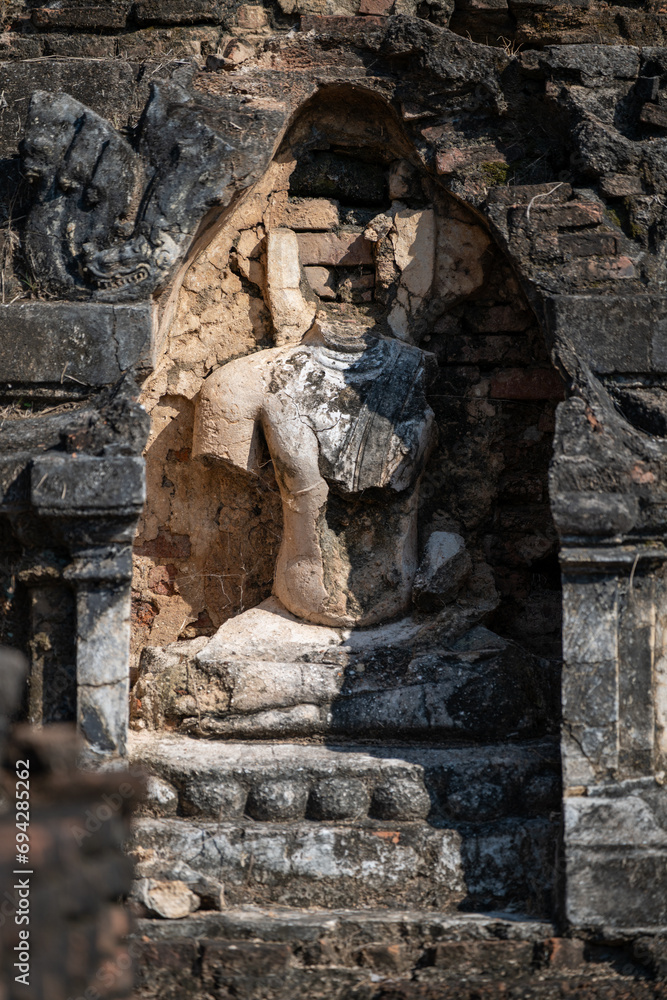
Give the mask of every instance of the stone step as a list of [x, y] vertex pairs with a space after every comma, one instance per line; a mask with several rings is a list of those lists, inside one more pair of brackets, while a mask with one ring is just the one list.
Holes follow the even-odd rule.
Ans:
[[134, 733], [130, 741], [131, 762], [149, 773], [149, 794], [134, 825], [133, 847], [138, 863], [134, 896], [140, 912], [182, 916], [197, 908], [249, 903], [321, 906], [382, 906], [398, 903], [433, 908], [518, 906], [545, 913], [551, 904], [560, 790], [558, 745], [549, 740], [486, 746], [446, 747], [270, 743], [219, 743], [176, 734]]
[[218, 914], [197, 914], [179, 921], [139, 920], [130, 946], [137, 959], [137, 997], [183, 998], [199, 996], [234, 997], [240, 1000], [353, 1000], [366, 1000], [380, 993], [383, 984], [396, 988], [399, 981], [419, 978], [422, 989], [442, 979], [444, 975], [473, 975], [480, 972], [511, 980], [530, 973], [536, 964], [546, 965], [555, 930], [550, 923], [507, 915], [494, 916], [429, 914], [391, 909], [380, 911], [329, 910], [303, 911], [277, 907], [270, 908], [232, 908]]
[[377, 907], [400, 904], [440, 910], [515, 907], [545, 914], [552, 905], [555, 853], [558, 823], [545, 817], [530, 819], [510, 819], [488, 824], [443, 828], [424, 822], [385, 822], [367, 819], [350, 824], [307, 821], [262, 823], [247, 819], [236, 823], [172, 818], [144, 818], [134, 821], [131, 849], [137, 860], [134, 896], [140, 912], [181, 917], [196, 909], [255, 903], [260, 905]]
[[220, 913], [197, 913], [178, 921], [138, 919], [130, 945], [137, 973], [136, 1000], [182, 1000], [186, 997], [233, 997], [239, 1000], [397, 1000], [491, 1000], [512, 995], [530, 1000], [555, 1000], [567, 995], [593, 1000], [630, 996], [643, 1000], [654, 1000], [658, 995], [650, 971], [621, 941], [613, 944], [560, 937], [552, 923], [514, 914], [452, 914], [390, 908], [383, 910], [261, 908], [249, 906], [229, 908]]
[[144, 815], [161, 816], [177, 815], [231, 821], [246, 817], [258, 821], [357, 821], [369, 818], [390, 821], [410, 821], [426, 819], [435, 824], [486, 823], [503, 818], [544, 816], [560, 808], [560, 761], [557, 741], [545, 739], [511, 744], [433, 747], [429, 746], [337, 744], [324, 745], [256, 742], [232, 743], [194, 739], [183, 735], [145, 732], [130, 734], [129, 749], [131, 763], [142, 766], [150, 775], [148, 797], [142, 809]]

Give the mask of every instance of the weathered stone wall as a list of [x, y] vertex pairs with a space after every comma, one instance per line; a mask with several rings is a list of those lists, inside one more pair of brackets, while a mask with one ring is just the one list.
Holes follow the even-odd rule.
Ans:
[[507, 47], [586, 43], [657, 45], [664, 44], [667, 17], [659, 5], [653, 2], [609, 4], [596, 0], [583, 3], [564, 2], [545, 5], [528, 0], [378, 0], [282, 0], [255, 6], [239, 4], [237, 0], [146, 0], [109, 0], [105, 3], [69, 1], [56, 7], [25, 0], [7, 0], [2, 9], [4, 57], [25, 59], [51, 55], [108, 58], [121, 54], [133, 59], [164, 55], [173, 59], [204, 56], [221, 49], [224, 57], [238, 62], [242, 49], [232, 44], [238, 33], [248, 37], [251, 46], [264, 27], [289, 29], [300, 15], [373, 15], [410, 14], [427, 19], [481, 43]]
[[[97, 664], [90, 657], [99, 607], [126, 606], [130, 541], [141, 496], [129, 473], [139, 468], [143, 416], [128, 403], [122, 420], [102, 397], [121, 369], [74, 355], [68, 321], [48, 319], [49, 296], [75, 299], [77, 321], [110, 302], [157, 299], [162, 332], [155, 370], [142, 389], [153, 427], [147, 453], [148, 501], [136, 546], [135, 647], [211, 633], [221, 621], [268, 595], [280, 531], [278, 496], [268, 461], [257, 479], [208, 469], [190, 458], [194, 400], [206, 377], [233, 359], [271, 346], [283, 332], [268, 308], [265, 235], [281, 226], [295, 232], [306, 270], [302, 301], [383, 329], [435, 353], [440, 368], [431, 395], [441, 434], [422, 483], [421, 542], [432, 529], [461, 532], [474, 560], [473, 586], [502, 597], [491, 627], [541, 654], [559, 657], [559, 577], [545, 480], [561, 383], [550, 365], [536, 317], [568, 382], [550, 490], [568, 568], [565, 706], [567, 916], [579, 933], [591, 923], [635, 939], [641, 918], [656, 934], [664, 924], [663, 893], [652, 891], [664, 871], [663, 707], [660, 701], [664, 435], [665, 307], [658, 293], [665, 281], [665, 101], [664, 14], [655, 7], [504, 5], [302, 4], [226, 7], [218, 3], [88, 3], [78, 0], [51, 7], [6, 6], [0, 113], [3, 190], [3, 362], [21, 375], [2, 384], [3, 506], [8, 540], [3, 554], [8, 640], [31, 647], [33, 717], [73, 714], [73, 697], [39, 703], [59, 665], [75, 692], [71, 661], [77, 591], [78, 701], [86, 700], [100, 664], [126, 669], [124, 655], [108, 656], [109, 620]], [[149, 277], [88, 273], [84, 223], [73, 237], [52, 219], [84, 216], [69, 166], [82, 166], [81, 190], [91, 195], [91, 157], [40, 150], [58, 183], [41, 189], [25, 226], [27, 198], [16, 155], [29, 92], [65, 90], [108, 120], [106, 124], [65, 99], [76, 136], [102, 135], [132, 163], [119, 188], [165, 192], [165, 213], [152, 213]], [[497, 882], [472, 902], [548, 906], [555, 825], [554, 767], [544, 777], [536, 826], [529, 792], [497, 818], [514, 843]], [[217, 873], [229, 827], [207, 791], [192, 815], [187, 781], [174, 788], [141, 823], [142, 881], [182, 880], [183, 836], [211, 831], [211, 866]], [[240, 847], [229, 899], [299, 902], [300, 876], [285, 890], [280, 867], [307, 843], [321, 776], [299, 777], [287, 855], [256, 866], [257, 895]], [[253, 823], [282, 822], [280, 792], [294, 792], [291, 773], [275, 788], [261, 757], [254, 775], [237, 782], [232, 853], [251, 830], [276, 851], [276, 834]], [[376, 857], [398, 857], [422, 836], [429, 850], [449, 839], [436, 825], [419, 833], [402, 811], [378, 819], [377, 801], [363, 823]], [[482, 765], [491, 714], [500, 740], [517, 738], [493, 686], [514, 709], [524, 704], [487, 657], [494, 681], [469, 690]], [[105, 230], [104, 206], [88, 205], [99, 253], [118, 264], [146, 219], [139, 213]], [[437, 249], [434, 295], [426, 296], [401, 241], [408, 230], [421, 235], [420, 261]], [[231, 960], [191, 944], [192, 964], [225, 986]], [[176, 81], [151, 97], [153, 132], [135, 128], [153, 82]], [[95, 349], [111, 335], [103, 308], [86, 330]], [[361, 833], [348, 827], [328, 840], [337, 859]], [[491, 837], [490, 868], [504, 851], [492, 828], [470, 834], [470, 845]], [[447, 787], [436, 803], [448, 823], [460, 792]], [[203, 164], [194, 196], [192, 158], [177, 172], [177, 156], [194, 150]], [[661, 953], [639, 945], [634, 956], [658, 975]], [[31, 273], [22, 254], [43, 239], [41, 267]], [[211, 906], [210, 884], [196, 879], [186, 891]], [[161, 241], [172, 232], [180, 240], [160, 272]], [[180, 707], [202, 734], [195, 675], [194, 704]], [[153, 360], [138, 353], [127, 364], [142, 379]], [[376, 777], [365, 776], [361, 799], [377, 800]], [[533, 853], [529, 830], [545, 830], [544, 853]], [[143, 884], [141, 902], [152, 913], [156, 886]], [[102, 531], [124, 503], [122, 530]], [[466, 822], [483, 827], [483, 810], [471, 804]], [[106, 469], [99, 489], [80, 469]], [[651, 843], [634, 830], [639, 808]], [[9, 302], [29, 306], [21, 326]], [[52, 260], [70, 267], [60, 287]], [[523, 959], [541, 962], [533, 937]], [[32, 140], [40, 138], [39, 113], [33, 106]], [[433, 868], [425, 862], [418, 877], [428, 886]], [[115, 492], [114, 469], [129, 477]], [[322, 891], [317, 860], [309, 874]], [[161, 694], [148, 669], [149, 695]]]

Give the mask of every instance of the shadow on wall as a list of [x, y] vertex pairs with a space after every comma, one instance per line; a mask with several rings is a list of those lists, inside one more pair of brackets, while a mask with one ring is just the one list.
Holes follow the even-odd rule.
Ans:
[[[465, 745], [417, 747], [367, 744], [363, 752], [388, 764], [399, 762], [408, 766], [402, 779], [378, 784], [371, 794], [369, 817], [390, 826], [393, 822], [399, 835], [405, 821], [425, 819], [430, 826], [449, 835], [453, 851], [459, 854], [463, 889], [457, 909], [468, 912], [505, 911], [553, 920], [556, 913], [562, 874], [560, 870], [561, 790], [560, 749], [554, 736], [520, 743], [492, 743], [481, 746]], [[351, 746], [329, 741], [328, 747], [340, 755], [355, 751]], [[312, 794], [309, 809], [313, 818], [321, 818]], [[439, 887], [434, 883], [433, 891], [436, 901]]]
[[190, 460], [194, 404], [182, 395], [165, 395], [152, 412], [153, 430], [147, 454], [149, 500], [142, 530], [135, 547], [133, 622], [133, 647], [138, 651], [145, 645], [162, 645], [178, 639], [212, 634], [226, 618], [260, 602], [270, 593], [275, 559], [281, 539], [281, 516], [279, 495], [270, 463], [252, 481], [227, 469], [211, 468]]

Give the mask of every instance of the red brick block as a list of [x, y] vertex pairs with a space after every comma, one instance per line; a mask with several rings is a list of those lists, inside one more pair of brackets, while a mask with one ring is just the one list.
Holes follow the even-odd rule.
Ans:
[[237, 15], [237, 22], [238, 26], [249, 30], [258, 30], [264, 28], [268, 23], [267, 11], [261, 6], [244, 4], [238, 8]]
[[[543, 205], [537, 202], [530, 207], [530, 221], [536, 226], [553, 228], [560, 227], [565, 228], [595, 225], [601, 223], [603, 218], [601, 207], [595, 204], [586, 202], [572, 202], [561, 205]], [[523, 212], [524, 218], [528, 215], [527, 208]]]
[[387, 944], [368, 945], [360, 949], [356, 956], [357, 963], [363, 967], [386, 973], [398, 972], [410, 968], [413, 963], [410, 955], [405, 945], [397, 943]]
[[635, 277], [635, 270], [634, 265], [628, 257], [624, 256], [620, 256], [614, 259], [603, 261], [591, 261], [587, 263], [586, 268], [587, 277], [594, 279], [629, 279]]
[[448, 175], [466, 166], [470, 161], [469, 156], [463, 151], [459, 149], [454, 148], [438, 152], [436, 156], [436, 170], [439, 175]]
[[643, 193], [642, 183], [639, 177], [615, 173], [606, 175], [601, 178], [600, 187], [602, 193], [605, 197], [616, 198], [627, 197]]
[[384, 16], [372, 15], [363, 17], [336, 15], [301, 15], [300, 30], [306, 32], [313, 30], [318, 32], [335, 31], [341, 34], [355, 34], [372, 26], [381, 26], [385, 25]]
[[545, 940], [545, 949], [549, 965], [558, 969], [573, 969], [580, 968], [584, 963], [584, 942], [580, 940], [555, 937]]
[[364, 15], [371, 15], [386, 16], [390, 14], [394, 5], [394, 0], [361, 0], [359, 14]]
[[191, 551], [190, 538], [185, 535], [173, 535], [161, 530], [156, 538], [142, 543], [136, 546], [135, 551], [137, 555], [146, 556], [157, 560], [174, 559], [185, 559], [189, 558]]
[[480, 941], [451, 941], [437, 944], [433, 950], [433, 966], [447, 969], [451, 973], [462, 972], [474, 969], [487, 974], [515, 975], [528, 972], [533, 964], [534, 946], [531, 942], [498, 940]]
[[549, 182], [547, 183], [493, 188], [489, 192], [487, 199], [489, 203], [502, 204], [510, 208], [526, 206], [531, 203], [548, 206], [565, 202], [572, 196], [572, 186], [567, 183], [556, 183]]
[[330, 233], [306, 233], [297, 233], [300, 260], [303, 265], [334, 265], [353, 266], [373, 263], [372, 244], [359, 233], [352, 232]]
[[558, 373], [553, 369], [529, 369], [516, 368], [504, 370], [495, 374], [491, 381], [489, 394], [490, 398], [513, 400], [561, 400], [565, 398], [563, 382]]
[[80, 30], [119, 29], [125, 27], [131, 4], [130, 0], [107, 0], [107, 2], [75, 5], [69, 4], [34, 9], [31, 14], [32, 23], [38, 28], [44, 30], [56, 29], [61, 30]]
[[167, 969], [177, 969], [193, 966], [197, 958], [197, 942], [192, 939], [175, 939], [168, 941], [151, 941], [142, 938], [140, 953], [139, 965], [157, 967]]
[[617, 248], [617, 240], [612, 234], [593, 232], [581, 233], [573, 233], [561, 234], [558, 239], [559, 246], [562, 251], [577, 256], [612, 256], [616, 254]]

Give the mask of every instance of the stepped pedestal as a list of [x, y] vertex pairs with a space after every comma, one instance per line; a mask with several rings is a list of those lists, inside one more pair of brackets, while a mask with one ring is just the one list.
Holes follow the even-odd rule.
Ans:
[[[492, 925], [460, 914], [482, 909], [546, 915], [553, 911], [553, 871], [559, 827], [560, 763], [554, 724], [558, 686], [552, 665], [483, 627], [485, 604], [464, 598], [435, 615], [416, 615], [378, 627], [352, 630], [312, 625], [294, 618], [274, 598], [226, 623], [215, 636], [145, 651], [134, 695], [135, 730], [130, 739], [132, 761], [150, 773], [149, 795], [134, 826], [133, 849], [137, 862], [133, 902], [157, 956], [164, 940], [149, 917], [162, 917], [169, 924], [212, 939], [195, 959], [202, 990], [210, 980], [240, 996], [335, 997], [375, 973], [372, 954], [406, 967], [413, 961], [428, 964], [432, 941], [514, 934], [524, 961], [530, 963], [543, 926], [500, 919]], [[244, 952], [238, 975], [231, 968], [238, 939], [252, 936], [253, 958]], [[363, 926], [356, 951], [342, 945], [341, 927]], [[247, 968], [265, 962], [265, 976], [251, 982]], [[395, 949], [399, 925], [412, 943]], [[304, 966], [300, 956], [315, 949]]]
[[549, 905], [560, 786], [557, 744], [547, 739], [517, 744], [457, 747], [318, 745], [208, 742], [179, 735], [134, 734], [131, 759], [152, 773], [148, 799], [134, 828], [139, 872], [137, 899], [145, 905], [146, 880], [156, 883], [177, 880], [202, 899], [206, 907], [257, 903], [296, 906], [419, 906], [423, 910], [511, 906], [533, 912]]

